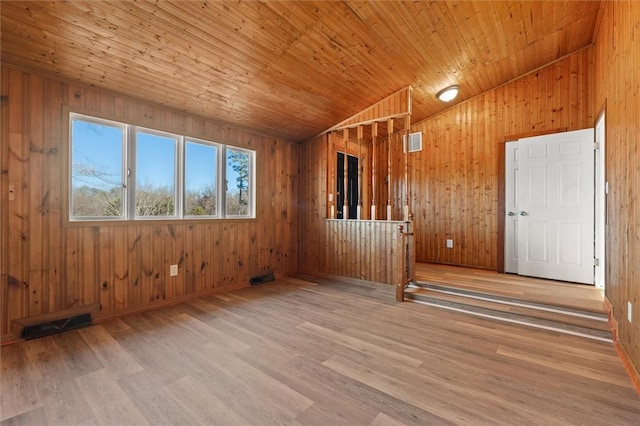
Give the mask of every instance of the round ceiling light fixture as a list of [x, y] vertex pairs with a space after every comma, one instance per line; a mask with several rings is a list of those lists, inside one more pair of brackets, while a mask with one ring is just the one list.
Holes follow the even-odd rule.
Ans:
[[457, 85], [452, 85], [438, 92], [436, 96], [439, 100], [445, 102], [449, 102], [456, 98], [458, 94], [459, 90], [459, 86]]

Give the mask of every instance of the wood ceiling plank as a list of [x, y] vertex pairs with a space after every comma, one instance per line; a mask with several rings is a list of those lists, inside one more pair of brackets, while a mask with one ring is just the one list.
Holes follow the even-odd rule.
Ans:
[[462, 87], [457, 102], [481, 93], [591, 43], [599, 6], [598, 2], [495, 1], [491, 2], [402, 2], [316, 1], [312, 2], [144, 1], [135, 2], [78, 0], [71, 2], [2, 2], [2, 62], [55, 75], [64, 79], [116, 91], [192, 113], [214, 118], [294, 140], [304, 140], [410, 84], [413, 88], [413, 120], [421, 120], [449, 107], [435, 98], [436, 91], [455, 82]]
[[[260, 97], [264, 98], [266, 93], [270, 93], [273, 88], [273, 83], [265, 82], [264, 83], [263, 87], [252, 87], [250, 91], [254, 94], [256, 99], [260, 96]], [[269, 107], [265, 109], [265, 112], [271, 112], [271, 116], [273, 116], [273, 106], [277, 107], [283, 97], [282, 91], [274, 92], [273, 103]], [[246, 82], [247, 84], [251, 83], [254, 86], [259, 85], [260, 82], [256, 82], [255, 80], [251, 82]], [[302, 103], [299, 107], [309, 106], [310, 102], [309, 101]], [[246, 98], [247, 92], [244, 97], [243, 95], [242, 98]], [[293, 96], [291, 98], [295, 99], [297, 97]], [[285, 116], [283, 121], [287, 121]]]
[[[118, 34], [114, 35], [114, 39], [137, 50], [157, 52], [158, 59], [171, 58], [175, 54], [183, 60], [183, 68], [188, 72], [188, 67], [195, 66], [197, 70], [200, 63], [207, 65], [209, 73], [213, 72], [222, 76], [229, 75], [236, 65], [242, 63], [244, 67], [238, 76], [255, 69], [254, 63], [258, 62], [260, 58], [256, 57], [253, 62], [247, 62], [245, 57], [240, 56], [236, 58], [232, 55], [235, 51], [225, 44], [217, 41], [186, 22], [173, 20], [172, 22], [161, 19], [158, 15], [165, 16], [161, 10], [153, 10], [156, 16], [147, 11], [130, 6], [126, 11], [116, 8], [100, 9], [108, 6], [109, 2], [97, 2], [91, 5], [91, 12], [103, 15], [103, 21], [97, 21], [96, 24], [104, 23], [112, 27], [114, 18], [118, 18], [116, 24], [134, 31], [133, 37], [125, 37]], [[144, 49], [139, 49], [140, 43], [144, 44]], [[140, 3], [141, 7], [149, 3]], [[174, 65], [176, 60], [170, 60]], [[118, 1], [118, 5], [124, 4]]]
[[[42, 49], [41, 44], [37, 42], [36, 36], [41, 29], [50, 34], [59, 34], [56, 39], [64, 42], [56, 45], [50, 43], [47, 47], [47, 56], [51, 57], [52, 66], [56, 63], [55, 57], [64, 56], [66, 60], [87, 61], [98, 60], [102, 63], [119, 63], [127, 69], [133, 70], [137, 68], [139, 62], [145, 62], [144, 72], [158, 71], [158, 77], [174, 71], [185, 64], [178, 60], [171, 66], [165, 66], [151, 55], [143, 56], [143, 52], [109, 39], [109, 32], [101, 32], [101, 25], [95, 25], [88, 30], [69, 22], [60, 21], [56, 16], [35, 15], [30, 22], [17, 23], [24, 38], [31, 41], [30, 48]], [[87, 40], [91, 43], [80, 44], [78, 40]], [[62, 28], [69, 28], [64, 32]]]
[[[125, 87], [134, 83], [145, 88], [145, 94], [150, 95], [155, 99], [164, 99], [170, 102], [162, 102], [164, 105], [168, 103], [181, 110], [185, 110], [190, 99], [199, 99], [204, 102], [208, 101], [209, 96], [217, 96], [211, 93], [204, 95], [196, 90], [185, 91], [178, 87], [173, 88], [155, 80], [139, 76], [135, 74], [125, 74], [122, 79], [114, 78], [109, 78], [112, 88]], [[108, 60], [98, 67], [93, 65], [93, 60], [76, 62], [75, 57], [69, 60], [76, 63], [76, 67], [79, 71], [75, 81], [92, 76], [94, 81], [101, 81], [110, 75], [117, 75], [118, 67], [109, 65]], [[265, 108], [258, 104], [242, 103], [240, 98], [231, 98], [227, 107], [228, 111], [218, 110], [221, 112], [238, 113], [249, 108], [262, 108], [262, 114], [274, 114], [273, 108]], [[79, 57], [85, 55], [92, 58], [91, 51], [83, 51], [83, 49], [76, 49]], [[267, 129], [271, 134], [278, 134], [280, 130], [276, 127]], [[293, 120], [290, 116], [284, 115], [279, 118], [284, 122]], [[42, 58], [46, 57], [49, 53], [46, 49], [42, 49]], [[210, 116], [204, 109], [197, 114]], [[8, 34], [7, 38], [9, 42], [18, 40], [11, 40], [12, 36]], [[281, 101], [279, 97], [275, 96], [274, 101]], [[47, 70], [46, 62], [42, 69]], [[303, 123], [300, 123], [300, 127], [304, 128]], [[33, 47], [37, 49], [38, 45]]]

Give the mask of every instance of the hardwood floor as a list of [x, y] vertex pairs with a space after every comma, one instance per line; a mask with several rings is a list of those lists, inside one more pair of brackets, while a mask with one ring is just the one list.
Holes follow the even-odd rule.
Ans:
[[596, 312], [605, 312], [603, 301], [604, 295], [603, 291], [593, 286], [521, 276], [513, 274], [503, 274], [493, 271], [438, 264], [416, 263], [416, 280], [432, 283], [442, 283], [455, 287], [510, 297], [526, 301], [543, 303], [580, 309]]
[[1, 352], [0, 405], [2, 424], [99, 424], [132, 425], [144, 424], [271, 425], [436, 425], [440, 424], [499, 425], [545, 424], [632, 425], [640, 420], [640, 401], [611, 344], [521, 327], [410, 303], [395, 303], [394, 288], [307, 278], [287, 279], [225, 294], [200, 298], [180, 305], [121, 317], [87, 328], [3, 347]]

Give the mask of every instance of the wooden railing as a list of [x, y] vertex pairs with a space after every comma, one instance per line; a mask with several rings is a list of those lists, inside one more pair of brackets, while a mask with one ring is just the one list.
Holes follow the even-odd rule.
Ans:
[[396, 286], [396, 299], [401, 301], [405, 285], [412, 280], [415, 269], [415, 256], [412, 221], [384, 221], [340, 220], [326, 219], [325, 224], [326, 243], [322, 268], [326, 273]]

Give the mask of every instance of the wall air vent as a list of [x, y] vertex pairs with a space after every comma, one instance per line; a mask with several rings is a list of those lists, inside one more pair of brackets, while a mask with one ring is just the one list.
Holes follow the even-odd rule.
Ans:
[[[422, 151], [422, 132], [409, 133], [408, 148], [408, 152], [415, 152]], [[406, 135], [403, 135], [403, 140], [404, 152], [406, 152], [407, 143], [406, 140]]]
[[11, 322], [11, 334], [28, 340], [51, 335], [68, 331], [91, 325], [94, 317], [99, 313], [101, 308], [100, 304], [97, 303], [88, 305], [78, 306], [31, 317], [16, 319]]
[[21, 337], [28, 340], [51, 335], [91, 325], [92, 321], [90, 312], [70, 317], [47, 321], [25, 327], [22, 332]]
[[276, 280], [273, 272], [269, 273], [252, 277], [250, 279], [250, 285], [253, 286]]

